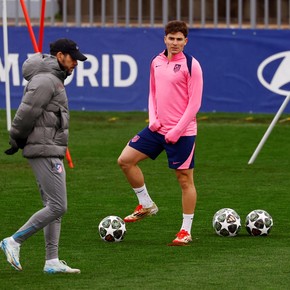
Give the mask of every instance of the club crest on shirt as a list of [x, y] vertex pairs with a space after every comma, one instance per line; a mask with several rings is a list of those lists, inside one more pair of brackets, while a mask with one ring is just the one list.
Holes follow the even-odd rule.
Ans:
[[174, 67], [174, 71], [175, 73], [179, 71], [181, 67], [181, 65], [180, 64], [176, 64]]
[[131, 142], [137, 142], [140, 138], [140, 136], [139, 135], [135, 135], [131, 140]]

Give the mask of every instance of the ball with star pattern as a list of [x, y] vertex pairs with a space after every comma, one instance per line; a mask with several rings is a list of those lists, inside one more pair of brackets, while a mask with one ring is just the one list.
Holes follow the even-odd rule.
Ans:
[[267, 236], [270, 232], [272, 228], [273, 224], [273, 219], [270, 214], [266, 211], [261, 209], [257, 209], [252, 211], [246, 216], [245, 226], [248, 233], [253, 236]]
[[236, 211], [230, 208], [222, 208], [214, 214], [212, 222], [213, 227], [217, 235], [225, 237], [232, 237], [236, 236], [239, 232], [241, 228], [241, 221], [240, 217]]
[[126, 233], [126, 227], [125, 223], [121, 217], [115, 216], [110, 215], [112, 216], [108, 216], [101, 220], [98, 227], [99, 231], [99, 234], [102, 240], [106, 242], [119, 242], [123, 240]]

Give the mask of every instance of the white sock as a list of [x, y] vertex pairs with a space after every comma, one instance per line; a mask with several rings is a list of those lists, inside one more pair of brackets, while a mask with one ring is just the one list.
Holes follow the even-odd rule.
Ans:
[[57, 258], [53, 259], [46, 260], [46, 264], [52, 265], [55, 264], [59, 263], [59, 259]]
[[138, 188], [133, 188], [133, 189], [136, 194], [140, 205], [141, 205], [145, 208], [148, 208], [152, 206], [153, 204], [153, 202], [150, 196], [149, 195], [145, 183], [142, 187]]
[[185, 230], [186, 231], [190, 234], [191, 232], [192, 224], [194, 216], [194, 214], [183, 214], [183, 220], [181, 228], [181, 230]]

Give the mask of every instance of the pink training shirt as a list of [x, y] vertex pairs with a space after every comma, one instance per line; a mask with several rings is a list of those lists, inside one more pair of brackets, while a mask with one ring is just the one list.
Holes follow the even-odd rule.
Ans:
[[172, 59], [169, 61], [164, 51], [152, 60], [150, 71], [149, 106], [149, 129], [164, 135], [167, 142], [176, 143], [181, 136], [191, 136], [197, 134], [197, 126], [196, 117], [201, 105], [203, 84], [202, 71], [199, 62], [194, 58], [192, 58], [191, 76], [187, 64], [187, 60], [183, 52], [173, 55]]

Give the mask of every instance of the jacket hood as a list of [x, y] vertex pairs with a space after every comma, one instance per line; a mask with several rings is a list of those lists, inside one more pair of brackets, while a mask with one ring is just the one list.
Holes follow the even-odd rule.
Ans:
[[31, 78], [37, 74], [42, 73], [51, 73], [63, 81], [66, 77], [66, 73], [62, 70], [61, 69], [56, 58], [54, 56], [46, 54], [37, 53], [35, 54], [34, 54], [26, 60], [23, 64], [22, 68], [22, 72], [24, 79], [28, 81], [32, 79]]

